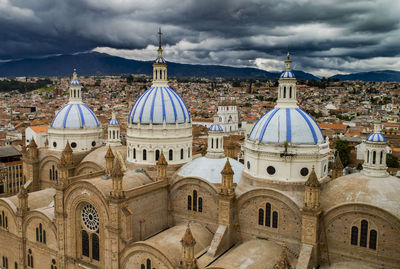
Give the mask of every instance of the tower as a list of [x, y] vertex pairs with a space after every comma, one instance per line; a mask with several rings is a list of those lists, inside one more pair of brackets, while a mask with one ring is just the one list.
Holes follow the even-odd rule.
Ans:
[[339, 152], [337, 152], [332, 168], [332, 179], [334, 179], [342, 176], [343, 174], [343, 165], [341, 161]]
[[313, 251], [311, 257], [311, 262], [312, 266], [316, 267], [319, 263], [319, 219], [322, 212], [320, 208], [320, 188], [321, 186], [313, 167], [309, 177], [305, 183], [304, 204], [301, 210], [302, 218], [302, 233], [301, 242], [313, 246]]
[[115, 157], [110, 146], [109, 146], [105, 156], [106, 164], [106, 174], [110, 176], [113, 170], [113, 165]]
[[79, 81], [77, 76], [76, 69], [74, 69], [73, 72], [72, 79], [70, 83], [69, 92], [69, 103], [81, 103], [82, 101], [82, 93], [81, 91], [82, 87]]
[[18, 203], [17, 214], [22, 217], [28, 210], [29, 212], [28, 201], [28, 193], [26, 189], [25, 190], [24, 185], [22, 185], [19, 192], [17, 196], [18, 198]]
[[119, 146], [123, 144], [121, 144], [120, 133], [120, 126], [119, 122], [116, 118], [116, 116], [114, 112], [112, 113], [112, 117], [108, 124], [107, 130], [108, 136], [107, 145], [114, 146]]
[[162, 35], [161, 28], [160, 28], [158, 33], [159, 37], [159, 46], [157, 52], [158, 50], [158, 55], [156, 59], [153, 64], [153, 85], [156, 86], [163, 86], [167, 84], [168, 83], [167, 76], [167, 64], [162, 54], [163, 51], [162, 46], [162, 41], [161, 37]]
[[38, 150], [37, 145], [33, 137], [28, 146], [28, 150], [27, 152], [24, 146], [23, 149], [23, 158], [22, 156], [23, 166], [24, 182], [31, 181], [32, 181], [31, 187], [30, 191], [35, 191], [40, 189], [39, 170], [39, 165]]
[[291, 61], [289, 52], [288, 51], [287, 56], [287, 57], [285, 61], [285, 70], [281, 75], [279, 81], [278, 94], [278, 98], [276, 107], [278, 108], [282, 107], [289, 108], [295, 108], [297, 107], [296, 84], [296, 79], [292, 71], [291, 70]]
[[374, 123], [374, 132], [369, 135], [364, 142], [366, 146], [364, 155], [365, 153], [363, 168], [362, 172], [364, 175], [376, 177], [384, 177], [388, 176], [387, 168], [386, 163], [386, 154], [387, 140], [381, 132], [381, 126], [379, 122]]
[[119, 199], [124, 197], [124, 194], [122, 188], [122, 184], [124, 173], [123, 173], [121, 164], [119, 158], [115, 159], [112, 172], [112, 191], [110, 192], [110, 196], [115, 199]]
[[208, 144], [206, 157], [211, 158], [221, 158], [225, 157], [223, 145], [223, 131], [222, 127], [218, 124], [212, 124], [209, 129], [208, 138]]
[[188, 222], [187, 228], [183, 237], [181, 241], [182, 249], [181, 258], [180, 262], [179, 269], [196, 269], [198, 268], [197, 263], [197, 261], [195, 257], [194, 248], [196, 242], [193, 236]]

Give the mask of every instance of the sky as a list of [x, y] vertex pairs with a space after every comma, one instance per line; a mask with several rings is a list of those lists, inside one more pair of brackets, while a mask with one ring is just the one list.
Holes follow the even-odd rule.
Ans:
[[279, 71], [283, 69], [283, 61], [289, 49], [292, 56], [294, 69], [309, 72], [320, 77], [333, 75], [339, 73], [348, 73], [390, 69], [400, 71], [400, 0], [181, 0], [15, 0], [0, 0], [0, 61], [63, 54], [70, 54], [93, 51], [102, 52], [130, 59], [145, 60], [155, 60], [158, 41], [157, 30], [162, 27], [164, 55], [168, 61], [197, 64], [213, 64], [255, 67], [269, 71]]

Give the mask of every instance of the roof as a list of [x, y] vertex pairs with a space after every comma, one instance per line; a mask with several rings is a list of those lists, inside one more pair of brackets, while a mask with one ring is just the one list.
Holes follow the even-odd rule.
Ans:
[[209, 131], [211, 131], [222, 132], [223, 130], [221, 126], [222, 125], [216, 124], [212, 124], [209, 129]]
[[[228, 158], [224, 158], [214, 159], [205, 157], [201, 157], [193, 160], [187, 163], [178, 170], [178, 175], [182, 177], [198, 177], [206, 180], [211, 183], [221, 183], [221, 172], [224, 168]], [[242, 174], [243, 168], [243, 164], [233, 159], [229, 159], [230, 166], [231, 166], [234, 173], [233, 180], [234, 183], [239, 183]]]
[[46, 125], [40, 125], [36, 126], [32, 126], [28, 127], [30, 128], [36, 133], [47, 133], [48, 131], [48, 127], [50, 126]]
[[87, 128], [96, 128], [100, 126], [99, 122], [96, 116], [93, 112], [87, 105], [82, 103], [78, 104], [67, 104], [62, 107], [57, 113], [49, 127], [60, 129], [66, 128], [77, 129], [86, 127]]
[[187, 228], [183, 237], [181, 241], [185, 243], [191, 244], [195, 244], [196, 242], [194, 238], [190, 229], [189, 223], [187, 227]]
[[140, 96], [130, 110], [128, 120], [129, 123], [154, 124], [163, 124], [164, 120], [168, 124], [191, 122], [190, 114], [182, 98], [170, 87], [150, 87]]
[[109, 126], [113, 126], [114, 125], [119, 126], [120, 124], [118, 120], [116, 119], [111, 119], [108, 124]]
[[381, 133], [371, 133], [366, 139], [366, 141], [373, 142], [386, 142], [386, 140], [385, 136]]
[[231, 174], [233, 175], [234, 173], [230, 164], [229, 159], [228, 157], [226, 160], [226, 161], [225, 165], [222, 171], [221, 170], [221, 174], [229, 175]]
[[255, 141], [257, 140], [263, 143], [282, 144], [286, 141], [295, 144], [317, 144], [324, 141], [324, 137], [320, 128], [313, 118], [300, 108], [276, 108], [276, 107], [266, 113], [257, 121], [249, 135], [249, 140]]
[[320, 183], [319, 182], [316, 174], [315, 171], [314, 167], [313, 167], [311, 172], [305, 184], [306, 186], [311, 187], [320, 187]]
[[295, 78], [295, 76], [293, 72], [291, 71], [284, 71], [280, 76], [280, 78]]
[[22, 154], [16, 149], [12, 146], [3, 146], [1, 147], [0, 148], [0, 157], [5, 157], [18, 156], [22, 156]]

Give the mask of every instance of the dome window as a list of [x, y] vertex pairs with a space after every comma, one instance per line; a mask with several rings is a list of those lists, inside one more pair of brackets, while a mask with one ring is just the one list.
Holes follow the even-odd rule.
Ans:
[[250, 171], [250, 169], [251, 165], [250, 167], [250, 163], [251, 162], [247, 161], [247, 167]]
[[300, 174], [304, 177], [308, 175], [309, 173], [309, 169], [305, 167], [300, 170]]
[[72, 142], [71, 145], [72, 148], [76, 148], [77, 147], [77, 143], [76, 142]]
[[56, 148], [57, 147], [57, 143], [55, 142], [53, 142], [53, 147]]
[[276, 169], [272, 166], [268, 166], [267, 169], [268, 174], [273, 175], [276, 173]]
[[96, 146], [96, 142], [94, 141], [93, 140], [91, 144], [93, 148], [94, 147]]

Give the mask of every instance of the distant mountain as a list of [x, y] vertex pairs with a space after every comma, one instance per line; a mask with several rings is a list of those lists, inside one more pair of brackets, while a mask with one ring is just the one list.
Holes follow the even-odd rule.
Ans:
[[329, 78], [335, 78], [339, 79], [343, 81], [348, 80], [372, 81], [400, 81], [400, 71], [387, 70], [384, 70], [380, 71], [373, 71], [367, 72], [355, 73], [344, 75], [335, 75]]
[[[131, 60], [106, 54], [95, 52], [90, 52], [81, 54], [69, 55], [51, 56], [46, 58], [24, 59], [0, 63], [0, 77], [22, 77], [43, 76], [47, 77], [52, 76], [63, 76], [72, 74], [73, 68], [77, 68], [79, 75], [102, 75], [125, 74], [152, 74], [152, 66], [150, 61], [145, 61]], [[206, 77], [211, 78], [215, 77], [234, 78], [267, 78], [271, 79], [278, 78], [281, 73], [270, 72], [255, 68], [243, 68], [214, 65], [199, 65], [183, 64], [168, 62], [168, 72], [169, 76], [178, 77]], [[294, 73], [298, 79], [312, 79], [319, 80], [319, 78], [311, 74], [295, 70]]]

